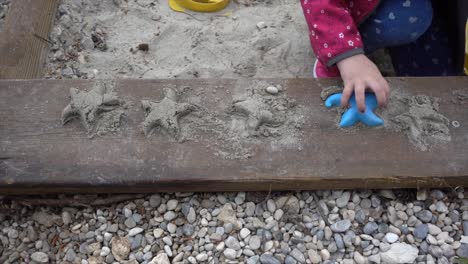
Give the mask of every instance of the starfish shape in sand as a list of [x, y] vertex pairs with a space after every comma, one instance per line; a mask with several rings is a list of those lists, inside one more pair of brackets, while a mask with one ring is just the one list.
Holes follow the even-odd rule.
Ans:
[[247, 118], [246, 122], [248, 127], [253, 130], [257, 130], [262, 125], [278, 126], [282, 123], [275, 119], [274, 114], [269, 110], [269, 106], [261, 100], [256, 97], [258, 96], [253, 96], [243, 100], [234, 101], [233, 106], [234, 111], [244, 114]]
[[152, 130], [156, 127], [159, 126], [166, 131], [176, 139], [179, 140], [180, 134], [179, 119], [188, 114], [196, 109], [195, 105], [184, 103], [177, 103], [177, 93], [172, 89], [168, 88], [163, 90], [165, 95], [162, 101], [158, 102], [154, 102], [147, 100], [141, 100], [142, 107], [146, 113], [146, 117], [143, 123], [142, 122], [143, 131], [148, 138], [151, 134]]
[[[350, 106], [342, 116], [340, 124], [339, 123], [340, 127], [347, 127], [352, 126], [359, 121], [369, 126], [379, 126], [384, 124], [383, 120], [376, 115], [373, 111], [377, 108], [378, 104], [375, 95], [371, 93], [365, 93], [365, 99], [366, 109], [364, 113], [359, 112], [357, 105], [356, 100], [353, 94], [349, 100]], [[341, 105], [340, 104], [342, 93], [338, 93], [332, 95], [327, 98], [325, 102], [325, 107], [329, 108]]]
[[106, 92], [105, 87], [99, 86], [88, 92], [79, 90], [75, 88], [70, 88], [71, 102], [64, 109], [62, 112], [62, 123], [65, 124], [74, 118], [78, 117], [89, 133], [92, 125], [100, 113], [114, 110], [123, 103], [113, 92]]

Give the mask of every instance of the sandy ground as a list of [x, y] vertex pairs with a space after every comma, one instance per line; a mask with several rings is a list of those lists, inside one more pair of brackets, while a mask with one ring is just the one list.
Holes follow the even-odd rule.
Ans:
[[[224, 10], [218, 13], [210, 14], [195, 13], [187, 14], [172, 11], [165, 0], [118, 0], [110, 1], [74, 0], [62, 0], [59, 9], [51, 38], [54, 44], [48, 57], [46, 78], [222, 78], [256, 77], [261, 78], [279, 77], [283, 78], [300, 77], [311, 77], [314, 58], [309, 42], [307, 28], [299, 1], [295, 0], [267, 1], [258, 1], [252, 0], [246, 5], [234, 1]], [[148, 44], [148, 51], [137, 50], [137, 46], [143, 43]], [[264, 28], [257, 26], [264, 23]]]

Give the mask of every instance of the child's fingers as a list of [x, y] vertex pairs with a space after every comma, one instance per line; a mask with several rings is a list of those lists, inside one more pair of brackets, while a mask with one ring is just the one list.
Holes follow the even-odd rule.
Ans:
[[356, 101], [358, 108], [359, 111], [361, 112], [365, 112], [366, 108], [365, 103], [365, 87], [366, 89], [365, 83], [361, 82], [357, 83], [356, 83], [354, 92], [355, 94]]
[[382, 86], [383, 85], [385, 89], [384, 89], [386, 93], [386, 102], [387, 100], [387, 103], [390, 98], [390, 87], [387, 81], [384, 78], [383, 82]]
[[378, 103], [379, 106], [381, 106], [385, 105], [387, 100], [386, 89], [383, 83], [379, 82], [368, 82], [369, 88], [375, 93]]
[[348, 104], [348, 102], [353, 92], [354, 84], [352, 83], [345, 83], [345, 85], [344, 89], [342, 93], [341, 101], [341, 105], [342, 107], [346, 107]]

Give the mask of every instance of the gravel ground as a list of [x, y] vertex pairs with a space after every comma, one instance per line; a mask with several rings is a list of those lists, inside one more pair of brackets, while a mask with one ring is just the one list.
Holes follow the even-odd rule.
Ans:
[[468, 200], [462, 189], [445, 191], [438, 190], [426, 191], [401, 190], [363, 191], [327, 191], [284, 193], [191, 193], [157, 194], [137, 197], [123, 202], [96, 207], [84, 207], [82, 199], [92, 200], [96, 204], [105, 202], [105, 196], [90, 196], [60, 197], [47, 201], [63, 202], [71, 204], [57, 207], [30, 205], [42, 200], [36, 197], [28, 201], [3, 197], [0, 217], [2, 228], [0, 239], [1, 263], [149, 263], [153, 264], [186, 263], [258, 263], [266, 264], [289, 263], [454, 263], [458, 257], [468, 257]]

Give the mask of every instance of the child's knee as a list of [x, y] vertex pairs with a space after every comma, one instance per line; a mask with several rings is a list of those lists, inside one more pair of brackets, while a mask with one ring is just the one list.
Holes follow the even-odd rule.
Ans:
[[415, 24], [416, 25], [407, 27], [408, 31], [406, 33], [408, 37], [406, 45], [407, 44], [413, 42], [424, 34], [428, 30], [432, 23], [433, 17], [433, 11], [429, 0], [425, 0], [427, 1], [429, 6], [426, 10], [423, 15], [415, 16], [411, 16], [407, 19], [411, 26], [411, 24]]
[[368, 21], [364, 24], [362, 28], [364, 36], [368, 35], [367, 40], [365, 36], [364, 41], [375, 42], [376, 38], [382, 47], [389, 46], [403, 45], [413, 42], [425, 33], [431, 25], [433, 14], [431, 0], [388, 0], [382, 2], [374, 15], [370, 17]]

